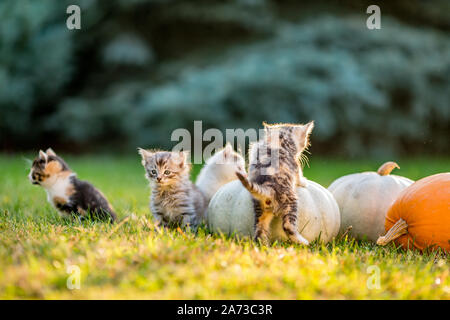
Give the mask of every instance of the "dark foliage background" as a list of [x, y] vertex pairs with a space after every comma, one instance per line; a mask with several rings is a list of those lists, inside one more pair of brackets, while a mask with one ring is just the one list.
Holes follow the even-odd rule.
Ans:
[[[371, 31], [366, 28], [366, 9], [373, 1], [355, 1], [213, 0], [68, 0], [2, 0], [0, 4], [0, 147], [4, 150], [35, 149], [50, 146], [68, 151], [93, 151], [100, 150], [127, 151], [139, 146], [171, 147], [170, 134], [174, 128], [191, 128], [194, 120], [203, 120], [203, 128], [260, 128], [261, 122], [304, 122], [314, 119], [316, 123], [313, 139], [313, 152], [346, 156], [409, 154], [448, 154], [450, 127], [450, 0], [376, 1], [382, 12], [382, 29]], [[77, 3], [81, 8], [82, 29], [70, 31], [66, 27], [66, 7]]]

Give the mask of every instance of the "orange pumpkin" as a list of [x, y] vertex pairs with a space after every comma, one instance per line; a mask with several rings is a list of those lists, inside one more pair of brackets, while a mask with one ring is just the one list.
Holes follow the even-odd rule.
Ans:
[[386, 216], [385, 225], [386, 235], [381, 237], [377, 240], [377, 244], [384, 245], [395, 239], [396, 245], [401, 245], [405, 248], [416, 248], [420, 250], [439, 247], [450, 253], [450, 173], [441, 173], [430, 176], [417, 181], [401, 192], [396, 200], [389, 209]]

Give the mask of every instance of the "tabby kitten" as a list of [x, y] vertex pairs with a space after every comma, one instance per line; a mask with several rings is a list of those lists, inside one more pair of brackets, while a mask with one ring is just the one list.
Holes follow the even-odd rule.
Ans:
[[245, 171], [245, 161], [241, 155], [233, 150], [231, 144], [227, 143], [225, 147], [217, 152], [211, 157], [206, 162], [199, 174], [196, 181], [196, 186], [202, 191], [205, 196], [207, 205], [212, 197], [220, 187], [233, 180], [236, 180], [236, 171], [241, 172]]
[[46, 189], [48, 201], [64, 216], [83, 218], [113, 222], [117, 219], [111, 206], [103, 194], [92, 185], [87, 182], [79, 180], [76, 175], [68, 166], [63, 159], [56, 155], [50, 147], [44, 153], [41, 149], [38, 156], [34, 161], [28, 177], [32, 184], [39, 185]]
[[315, 124], [311, 122], [305, 125], [287, 124], [281, 124], [269, 125], [263, 122], [265, 129], [265, 137], [250, 146], [249, 155], [250, 164], [248, 177], [243, 172], [235, 172], [246, 189], [250, 192], [253, 197], [255, 216], [255, 239], [267, 244], [270, 236], [270, 224], [274, 216], [280, 216], [282, 220], [282, 227], [286, 234], [292, 242], [306, 245], [310, 243], [298, 232], [297, 219], [298, 209], [296, 187], [305, 184], [299, 160], [302, 153], [309, 143], [309, 136]]
[[180, 225], [183, 227], [191, 226], [194, 230], [204, 218], [207, 203], [203, 193], [190, 181], [190, 164], [187, 158], [188, 154], [184, 152], [150, 151], [139, 148], [139, 153], [142, 158], [142, 163], [146, 172], [146, 178], [149, 180], [151, 188], [151, 199], [150, 208], [153, 215], [159, 224], [171, 227]]

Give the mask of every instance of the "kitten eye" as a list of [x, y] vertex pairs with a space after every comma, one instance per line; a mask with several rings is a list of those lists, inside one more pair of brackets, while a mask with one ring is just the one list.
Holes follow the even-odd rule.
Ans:
[[165, 170], [164, 174], [167, 175], [171, 174], [170, 173], [170, 171], [169, 170]]
[[152, 169], [150, 173], [153, 175], [156, 175], [157, 174], [156, 170], [153, 169], [153, 171]]

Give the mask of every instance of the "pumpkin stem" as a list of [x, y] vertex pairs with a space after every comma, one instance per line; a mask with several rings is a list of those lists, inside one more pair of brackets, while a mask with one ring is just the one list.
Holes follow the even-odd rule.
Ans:
[[382, 176], [389, 175], [394, 168], [396, 168], [400, 169], [399, 165], [397, 163], [390, 161], [389, 161], [380, 166], [378, 170], [377, 171], [378, 174]]
[[402, 219], [400, 218], [388, 231], [385, 235], [378, 238], [376, 243], [383, 246], [396, 239], [402, 235], [407, 233], [408, 224]]

